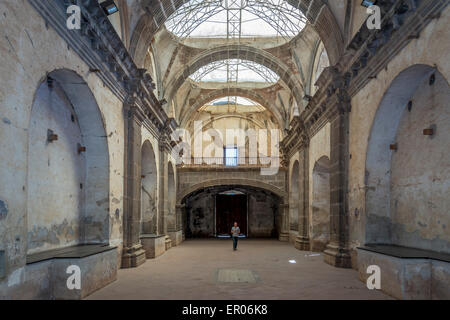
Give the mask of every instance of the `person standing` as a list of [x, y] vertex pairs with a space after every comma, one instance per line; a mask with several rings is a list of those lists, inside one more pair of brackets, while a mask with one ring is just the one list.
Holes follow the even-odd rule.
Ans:
[[234, 222], [234, 225], [231, 230], [233, 243], [233, 249], [234, 251], [237, 250], [237, 246], [238, 238], [240, 233], [240, 229], [237, 222]]

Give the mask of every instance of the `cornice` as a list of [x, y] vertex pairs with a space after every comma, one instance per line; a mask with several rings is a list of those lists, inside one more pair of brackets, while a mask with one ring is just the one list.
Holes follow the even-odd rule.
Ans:
[[[150, 128], [152, 133], [157, 133], [163, 130], [169, 118], [156, 97], [153, 93], [155, 86], [151, 77], [144, 69], [139, 69], [110, 22], [97, 0], [27, 0], [52, 28], [67, 42], [69, 47], [74, 51], [103, 82], [119, 100], [126, 104], [132, 101], [141, 111], [144, 116], [143, 123]], [[81, 30], [71, 30], [67, 28], [66, 21], [68, 17], [66, 13], [67, 7], [73, 4], [78, 5], [81, 9]]]
[[[316, 83], [319, 88], [314, 96], [299, 116], [300, 120], [294, 123], [281, 143], [283, 154], [290, 155], [303, 148], [305, 144], [298, 137], [302, 135], [312, 137], [334, 117], [339, 114], [351, 112], [351, 99], [385, 67], [410, 41], [419, 37], [420, 33], [431, 20], [439, 16], [448, 4], [449, 0], [380, 0], [376, 3], [381, 9], [383, 17], [380, 30], [369, 30], [364, 22], [363, 25], [347, 47], [338, 65], [326, 68], [322, 73]], [[302, 126], [299, 122], [303, 122]]]

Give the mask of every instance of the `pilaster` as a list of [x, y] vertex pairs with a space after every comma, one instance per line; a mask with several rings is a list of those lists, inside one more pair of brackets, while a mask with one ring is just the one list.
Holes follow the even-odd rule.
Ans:
[[141, 128], [143, 117], [139, 109], [134, 104], [132, 100], [128, 100], [124, 108], [126, 115], [125, 131], [126, 135], [125, 140], [125, 150], [124, 199], [123, 238], [122, 268], [136, 267], [145, 262], [145, 251], [142, 246], [140, 240], [140, 228], [141, 208], [140, 204], [141, 166]]

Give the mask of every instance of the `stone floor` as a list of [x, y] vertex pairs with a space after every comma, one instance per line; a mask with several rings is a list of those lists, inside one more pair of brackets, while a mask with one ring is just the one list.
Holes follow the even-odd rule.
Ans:
[[[138, 268], [119, 270], [118, 280], [88, 297], [88, 299], [191, 299], [195, 300], [208, 299], [245, 299], [249, 300], [284, 299], [390, 299], [390, 297], [377, 290], [368, 290], [364, 283], [358, 280], [356, 270], [335, 268], [323, 262], [323, 256], [309, 256], [310, 252], [299, 251], [289, 244], [275, 240], [240, 240], [237, 251], [233, 251], [231, 240], [213, 240], [188, 240], [155, 259], [149, 260]], [[295, 264], [288, 261], [295, 260]]]

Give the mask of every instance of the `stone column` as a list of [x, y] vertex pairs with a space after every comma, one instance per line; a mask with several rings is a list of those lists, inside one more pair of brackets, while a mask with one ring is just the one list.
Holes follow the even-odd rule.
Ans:
[[125, 151], [124, 162], [125, 166], [124, 181], [124, 198], [123, 203], [124, 207], [123, 218], [123, 237], [122, 268], [136, 267], [145, 262], [145, 251], [142, 246], [140, 240], [140, 215], [141, 205], [140, 206], [141, 186], [141, 127], [144, 117], [140, 110], [132, 101], [128, 101], [125, 105], [124, 109], [126, 114], [125, 129]]
[[159, 173], [159, 188], [158, 192], [159, 198], [158, 209], [159, 215], [158, 230], [158, 234], [165, 235], [166, 250], [172, 247], [172, 242], [168, 233], [167, 223], [168, 205], [168, 154], [169, 150], [166, 144], [165, 136], [163, 134], [159, 141]]
[[295, 247], [300, 250], [310, 251], [309, 230], [309, 141], [306, 140], [299, 153], [300, 157], [299, 158], [300, 162], [301, 170], [299, 178], [300, 182], [299, 215], [298, 222], [299, 220], [299, 225], [298, 229], [299, 233], [295, 241]]
[[348, 106], [340, 100], [335, 108], [336, 110], [330, 117], [331, 130], [330, 135], [331, 139], [330, 162], [330, 198], [331, 202], [330, 215], [330, 241], [324, 252], [324, 258], [325, 262], [337, 267], [351, 268], [351, 258], [349, 253], [348, 240], [348, 212], [347, 193], [348, 183], [347, 179], [348, 175], [348, 167], [349, 153], [348, 148], [349, 110], [350, 106], [347, 101]]
[[[285, 203], [279, 205], [280, 223], [280, 228], [279, 241], [289, 241], [289, 204], [285, 202]], [[283, 200], [287, 202], [287, 199]]]
[[178, 205], [177, 203], [176, 208], [176, 230], [177, 232], [182, 231], [183, 228], [182, 223], [182, 218], [184, 214], [185, 209], [185, 205], [184, 204]]
[[167, 201], [165, 189], [166, 189], [168, 181], [167, 180], [167, 165], [165, 149], [161, 143], [159, 145], [159, 155], [158, 160], [159, 166], [158, 164], [159, 169], [158, 182], [159, 180], [158, 187], [158, 234], [163, 235], [167, 234], [167, 228], [165, 218], [167, 206]]
[[175, 208], [176, 209], [175, 216], [175, 224], [173, 232], [170, 232], [172, 241], [172, 245], [176, 245], [180, 244], [183, 240], [182, 222], [182, 218], [184, 214], [185, 209], [185, 205], [183, 204], [177, 204]]

